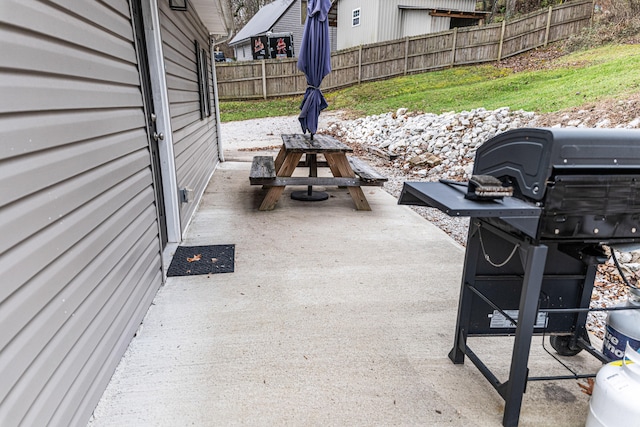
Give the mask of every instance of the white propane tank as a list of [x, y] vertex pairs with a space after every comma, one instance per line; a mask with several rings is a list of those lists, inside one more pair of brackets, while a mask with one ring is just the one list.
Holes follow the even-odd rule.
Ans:
[[[611, 360], [621, 360], [625, 352], [626, 344], [630, 343], [631, 347], [637, 351], [640, 347], [640, 309], [634, 310], [628, 310], [612, 311], [608, 313], [605, 329], [605, 335], [602, 352], [606, 356]], [[636, 288], [630, 288], [629, 298], [625, 306], [634, 307], [640, 307], [640, 289]]]
[[640, 354], [627, 345], [623, 360], [618, 360], [607, 364], [600, 369], [596, 377], [593, 393], [590, 400], [589, 413], [585, 427], [640, 427], [640, 404], [638, 404], [638, 396], [640, 396]]

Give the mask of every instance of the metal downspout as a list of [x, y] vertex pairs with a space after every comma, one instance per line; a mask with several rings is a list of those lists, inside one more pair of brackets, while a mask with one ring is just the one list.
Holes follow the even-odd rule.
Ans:
[[210, 46], [211, 66], [213, 82], [214, 94], [214, 102], [216, 118], [216, 130], [218, 142], [218, 156], [221, 163], [225, 161], [224, 157], [222, 140], [221, 127], [220, 113], [218, 92], [217, 79], [214, 51], [214, 42], [212, 37], [210, 37]]

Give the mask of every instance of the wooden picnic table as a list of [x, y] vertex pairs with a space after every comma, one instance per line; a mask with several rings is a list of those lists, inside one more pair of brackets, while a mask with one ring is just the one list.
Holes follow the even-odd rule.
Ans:
[[[328, 135], [314, 135], [312, 140], [311, 135], [295, 134], [282, 134], [283, 144], [274, 161], [273, 156], [256, 156], [253, 161], [250, 177], [251, 185], [264, 185], [268, 190], [259, 210], [273, 210], [275, 206], [287, 185], [328, 186], [348, 187], [347, 188], [358, 210], [372, 210], [360, 186], [374, 185], [382, 186], [387, 179], [378, 173], [363, 161], [354, 157], [348, 157], [346, 153], [351, 153], [353, 149]], [[308, 177], [292, 177], [293, 172], [299, 167], [307, 167], [311, 170]], [[334, 176], [328, 177], [317, 177], [317, 167], [326, 165]], [[325, 162], [318, 162], [316, 157], [319, 153], [325, 158]], [[299, 162], [304, 154], [305, 162]]]

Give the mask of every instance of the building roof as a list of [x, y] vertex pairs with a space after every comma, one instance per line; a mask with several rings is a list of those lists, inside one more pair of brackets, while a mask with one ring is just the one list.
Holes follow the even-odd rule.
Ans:
[[227, 35], [231, 33], [233, 29], [233, 17], [228, 2], [223, 0], [190, 0], [190, 2], [194, 7], [203, 23], [211, 35]]
[[296, 0], [275, 0], [272, 2], [262, 7], [254, 16], [236, 35], [229, 43], [229, 45], [237, 44], [256, 35], [265, 33], [271, 29], [278, 20]]

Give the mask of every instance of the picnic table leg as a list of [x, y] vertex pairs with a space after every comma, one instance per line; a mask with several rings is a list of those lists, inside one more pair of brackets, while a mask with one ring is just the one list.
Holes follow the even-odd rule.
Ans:
[[[281, 167], [284, 161], [286, 155], [286, 151], [284, 145], [283, 145], [278, 153], [274, 163], [276, 175], [278, 175], [279, 170]], [[272, 187], [269, 185], [263, 185], [262, 188], [263, 190], [267, 190]]]
[[[303, 153], [292, 152], [287, 154], [283, 161], [279, 170], [276, 166], [277, 176], [290, 177], [297, 166]], [[274, 209], [277, 202], [285, 189], [285, 186], [274, 186], [270, 187], [259, 209], [262, 211]]]
[[[334, 176], [354, 178], [355, 175], [344, 153], [326, 153], [325, 155], [328, 164]], [[371, 208], [367, 200], [361, 187], [359, 186], [348, 186], [348, 190], [356, 206], [357, 210], [371, 211]]]
[[284, 162], [286, 155], [286, 150], [284, 146], [285, 145], [283, 145], [278, 153], [274, 163], [275, 163], [275, 167], [276, 175], [278, 175], [281, 168]]

